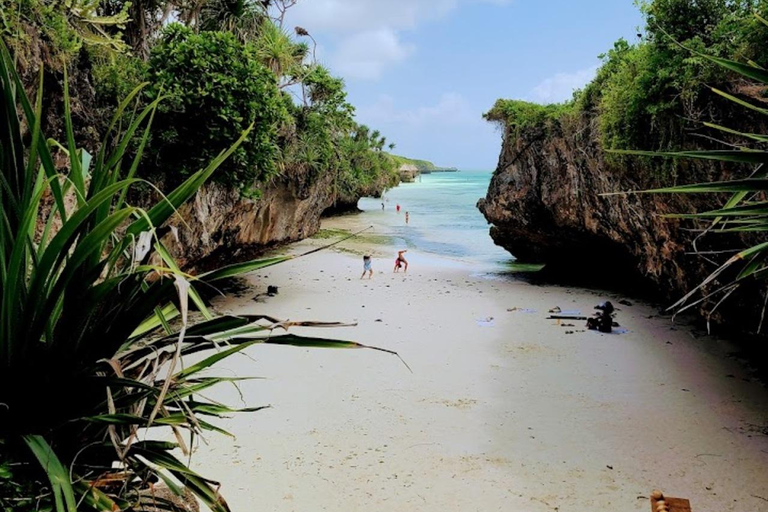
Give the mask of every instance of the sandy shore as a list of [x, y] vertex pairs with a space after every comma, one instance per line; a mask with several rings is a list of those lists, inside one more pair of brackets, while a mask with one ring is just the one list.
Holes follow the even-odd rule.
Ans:
[[[222, 388], [215, 397], [235, 404], [272, 405], [272, 409], [221, 422], [237, 439], [213, 436], [197, 450], [194, 466], [225, 483], [222, 491], [235, 511], [530, 511], [648, 510], [649, 491], [656, 488], [692, 501], [693, 511], [768, 511], [768, 392], [739, 362], [726, 356], [732, 348], [711, 337], [694, 337], [688, 328], [674, 326], [647, 305], [622, 306], [617, 319], [630, 332], [616, 336], [582, 331], [582, 322], [571, 328], [545, 318], [553, 306], [590, 313], [597, 302], [612, 297], [577, 289], [535, 286], [521, 281], [477, 276], [465, 265], [409, 251], [411, 268], [407, 275], [391, 273], [396, 246], [375, 247], [374, 280], [359, 280], [363, 262], [357, 253], [374, 249], [345, 242], [341, 250], [329, 251], [250, 275], [255, 291], [239, 299], [219, 300], [215, 306], [220, 312], [265, 313], [285, 319], [357, 322], [357, 327], [331, 331], [300, 331], [354, 340], [398, 351], [413, 370], [413, 374], [396, 358], [376, 351], [330, 351], [258, 346], [220, 366], [218, 374], [266, 377], [241, 386], [242, 398], [231, 388]], [[250, 298], [269, 284], [280, 286], [280, 294], [259, 304]], [[353, 229], [359, 221], [351, 217], [329, 220], [325, 227]], [[296, 253], [328, 240], [312, 240], [290, 248]]]

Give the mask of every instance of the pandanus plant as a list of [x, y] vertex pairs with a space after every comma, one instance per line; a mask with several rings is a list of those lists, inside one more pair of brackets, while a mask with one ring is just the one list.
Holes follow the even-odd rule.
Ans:
[[[95, 157], [75, 144], [66, 74], [64, 84], [66, 143], [49, 142], [41, 132], [42, 89], [31, 102], [26, 95], [9, 51], [0, 41], [0, 403], [0, 507], [4, 510], [53, 510], [63, 512], [90, 510], [139, 510], [148, 505], [174, 510], [174, 504], [141, 491], [161, 480], [177, 495], [189, 489], [212, 511], [223, 512], [229, 509], [216, 483], [192, 471], [177, 455], [189, 453], [190, 445], [204, 431], [224, 432], [211, 420], [237, 410], [201, 397], [200, 392], [221, 383], [238, 381], [204, 373], [216, 363], [258, 343], [316, 347], [351, 348], [363, 346], [357, 343], [284, 334], [272, 336], [274, 330], [298, 326], [324, 327], [341, 324], [289, 323], [258, 316], [214, 316], [195, 287], [285, 261], [285, 256], [232, 265], [193, 278], [178, 267], [156, 232], [175, 218], [179, 206], [188, 200], [248, 135], [248, 130], [228, 149], [153, 206], [145, 209], [128, 204], [129, 189], [142, 181], [138, 169], [160, 98], [140, 109], [130, 108], [142, 91], [139, 85], [119, 106]], [[66, 169], [54, 165], [53, 147], [66, 156]], [[147, 435], [148, 429], [168, 431]], [[176, 439], [171, 443], [146, 439]]]
[[[730, 197], [722, 207], [714, 210], [687, 214], [672, 214], [667, 217], [681, 219], [690, 219], [704, 224], [703, 233], [720, 234], [751, 234], [755, 243], [747, 247], [736, 249], [733, 254], [703, 281], [669, 308], [679, 312], [692, 308], [706, 301], [713, 301], [715, 305], [709, 312], [708, 319], [719, 306], [741, 287], [748, 283], [762, 283], [768, 279], [768, 242], [763, 235], [768, 232], [768, 172], [764, 168], [768, 161], [768, 134], [748, 133], [712, 123], [704, 123], [707, 127], [741, 139], [745, 142], [730, 149], [669, 152], [627, 151], [613, 151], [621, 154], [682, 159], [700, 159], [753, 166], [753, 170], [748, 177], [734, 180], [693, 184], [644, 191], [643, 193], [705, 194], [720, 193], [730, 193]], [[692, 53], [758, 84], [768, 87], [768, 71], [753, 61], [743, 63], [686, 49]], [[712, 92], [744, 108], [768, 116], [768, 108], [744, 100], [718, 88], [711, 87]], [[757, 332], [762, 329], [765, 312], [764, 306]], [[768, 21], [755, 14], [760, 22], [768, 27]], [[768, 291], [765, 298], [768, 304]]]

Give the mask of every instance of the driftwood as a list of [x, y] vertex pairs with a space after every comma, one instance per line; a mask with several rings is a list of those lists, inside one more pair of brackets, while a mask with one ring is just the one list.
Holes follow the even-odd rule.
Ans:
[[651, 495], [650, 499], [652, 512], [691, 512], [690, 502], [686, 499], [667, 497], [664, 496], [661, 491], [654, 491]]

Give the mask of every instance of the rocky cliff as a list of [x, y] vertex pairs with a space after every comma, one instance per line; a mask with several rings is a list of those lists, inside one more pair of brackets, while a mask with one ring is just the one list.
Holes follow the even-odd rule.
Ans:
[[172, 248], [172, 252], [182, 266], [189, 269], [204, 268], [214, 265], [231, 263], [249, 258], [255, 254], [271, 247], [300, 240], [314, 235], [320, 229], [320, 220], [323, 214], [334, 207], [335, 201], [331, 174], [325, 174], [310, 183], [290, 173], [273, 181], [263, 188], [261, 197], [254, 199], [242, 197], [239, 191], [214, 183], [208, 183], [187, 203], [178, 211], [184, 222], [176, 218], [171, 222], [178, 230], [179, 240], [177, 244], [170, 236], [165, 239]]
[[[668, 303], [678, 298], [708, 275], [716, 266], [708, 259], [691, 253], [694, 249], [709, 250], [738, 247], [739, 240], [716, 237], [704, 237], [695, 243], [696, 232], [689, 230], [693, 226], [662, 217], [668, 213], [715, 208], [721, 204], [722, 196], [628, 195], [605, 196], [600, 194], [645, 189], [650, 187], [729, 178], [745, 173], [745, 169], [716, 163], [681, 161], [672, 166], [648, 159], [625, 159], [620, 162], [611, 160], [599, 144], [596, 115], [581, 114], [518, 132], [506, 128], [499, 163], [486, 196], [477, 205], [491, 225], [491, 235], [495, 242], [523, 261], [547, 263], [546, 272], [552, 279], [636, 289], [641, 287]], [[747, 294], [741, 302], [763, 303], [756, 295]], [[662, 171], [671, 167], [674, 172]]]

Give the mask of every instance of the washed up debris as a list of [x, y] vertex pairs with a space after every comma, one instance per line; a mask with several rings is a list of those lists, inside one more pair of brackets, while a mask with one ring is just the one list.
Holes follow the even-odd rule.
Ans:
[[690, 500], [670, 497], [665, 497], [661, 491], [656, 490], [652, 492], [650, 499], [652, 511], [657, 512], [691, 512]]
[[538, 311], [537, 310], [529, 308], [525, 308], [513, 307], [514, 308], [509, 308], [508, 307], [507, 312], [517, 312], [529, 314], [534, 314]]
[[603, 333], [612, 333], [614, 313], [615, 310], [613, 305], [610, 301], [606, 301], [594, 307], [599, 311], [595, 315], [587, 320], [587, 328], [591, 330], [597, 330]]
[[488, 318], [480, 319], [476, 319], [477, 324], [482, 327], [490, 327], [494, 326], [494, 318], [492, 317], [486, 317]]
[[252, 298], [253, 301], [261, 303], [265, 302], [263, 297], [273, 297], [278, 294], [278, 287], [271, 285], [267, 287], [267, 293], [260, 293], [256, 295]]
[[553, 314], [561, 313], [562, 310], [561, 309], [559, 306], [557, 306], [547, 311], [550, 313], [555, 313]]
[[633, 306], [632, 302], [626, 299], [622, 299], [618, 301], [619, 304], [630, 307]]

